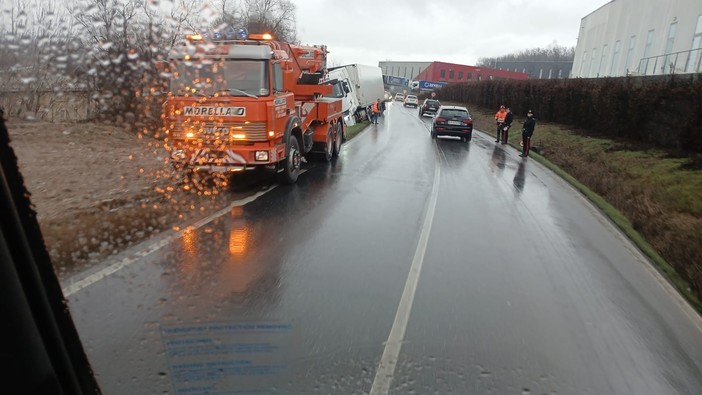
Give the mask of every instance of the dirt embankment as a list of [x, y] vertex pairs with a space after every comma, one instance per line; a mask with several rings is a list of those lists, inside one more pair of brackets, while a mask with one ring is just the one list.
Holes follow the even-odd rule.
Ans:
[[95, 123], [63, 124], [10, 121], [8, 127], [16, 155], [39, 220], [47, 247], [60, 275], [103, 259], [137, 242], [186, 220], [222, 206], [215, 195], [205, 196], [203, 192], [184, 191], [178, 174], [172, 171], [160, 141], [148, 138], [140, 138], [138, 134], [120, 127]]

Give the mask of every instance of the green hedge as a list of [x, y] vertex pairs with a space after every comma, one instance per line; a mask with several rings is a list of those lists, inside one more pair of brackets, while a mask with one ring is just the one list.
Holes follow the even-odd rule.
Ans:
[[527, 110], [532, 109], [538, 119], [564, 124], [599, 135], [647, 143], [664, 148], [687, 152], [702, 153], [702, 79], [700, 74], [689, 74], [652, 77], [631, 77], [588, 79], [534, 80], [493, 80], [449, 85], [438, 92], [438, 97], [442, 100], [470, 103], [478, 106], [497, 109], [502, 104], [509, 105], [518, 117], [525, 116]]

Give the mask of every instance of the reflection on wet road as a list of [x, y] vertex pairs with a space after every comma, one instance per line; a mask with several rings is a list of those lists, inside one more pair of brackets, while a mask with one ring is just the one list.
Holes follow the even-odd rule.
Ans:
[[[699, 393], [702, 386], [702, 332], [699, 319], [655, 275], [632, 246], [574, 191], [530, 160], [519, 159], [518, 152], [478, 133], [469, 145], [450, 138], [429, 139], [428, 119], [393, 103], [383, 118], [345, 146], [339, 161], [328, 165], [314, 164], [294, 186], [281, 186], [202, 225], [186, 229], [179, 238], [140, 258], [113, 274], [74, 292], [68, 300], [105, 394], [367, 393], [371, 390], [408, 282], [428, 216], [432, 219], [427, 235], [397, 359], [387, 371], [390, 393], [483, 393], [640, 394]], [[431, 195], [436, 181], [435, 206]]]

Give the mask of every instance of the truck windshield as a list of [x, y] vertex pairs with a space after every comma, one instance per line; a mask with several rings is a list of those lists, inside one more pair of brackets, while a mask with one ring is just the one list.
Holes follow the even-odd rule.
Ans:
[[174, 73], [170, 83], [170, 91], [175, 94], [180, 95], [188, 92], [208, 96], [214, 95], [215, 93], [236, 96], [268, 96], [270, 92], [267, 62], [258, 60], [213, 60], [209, 59], [201, 60], [195, 59], [191, 60], [176, 60], [174, 66]]
[[343, 89], [342, 82], [338, 82], [337, 84], [333, 84], [333, 92], [330, 94], [325, 96], [327, 97], [334, 98], [341, 98], [345, 97], [345, 93]]

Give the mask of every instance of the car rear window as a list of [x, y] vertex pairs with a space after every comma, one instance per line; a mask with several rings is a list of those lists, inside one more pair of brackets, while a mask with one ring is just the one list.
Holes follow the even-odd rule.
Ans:
[[457, 117], [468, 118], [470, 117], [468, 112], [464, 110], [456, 109], [445, 109], [441, 111], [441, 116], [446, 117]]
[[429, 105], [436, 106], [440, 105], [439, 101], [437, 100], [427, 100], [426, 104]]
[[408, 95], [407, 98], [410, 99], [417, 99], [417, 97], [412, 95]]

